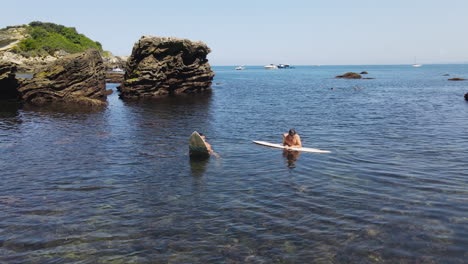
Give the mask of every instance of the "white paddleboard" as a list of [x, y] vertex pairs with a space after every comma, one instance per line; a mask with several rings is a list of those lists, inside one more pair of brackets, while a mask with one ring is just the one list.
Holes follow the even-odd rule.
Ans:
[[283, 146], [284, 145], [272, 143], [264, 141], [252, 141], [255, 143], [261, 145], [275, 148], [291, 150], [296, 151], [306, 152], [317, 153], [330, 153], [330, 151], [317, 149], [313, 148], [309, 148], [303, 147], [300, 148]]
[[190, 155], [193, 156], [209, 156], [209, 153], [206, 144], [197, 131], [194, 131], [191, 135], [189, 139], [189, 147]]

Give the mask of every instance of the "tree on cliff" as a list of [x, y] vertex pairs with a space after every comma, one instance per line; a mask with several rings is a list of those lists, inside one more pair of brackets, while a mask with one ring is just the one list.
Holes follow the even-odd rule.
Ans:
[[76, 29], [72, 27], [65, 27], [65, 26], [52, 23], [47, 23], [35, 21], [30, 23], [29, 25], [25, 25], [26, 29], [26, 33], [28, 37], [20, 41], [12, 50], [14, 52], [28, 57], [54, 55], [55, 52], [62, 51], [72, 54], [82, 52], [90, 48], [95, 48], [105, 55], [106, 52], [104, 52], [100, 43], [92, 40], [82, 34], [78, 33]]

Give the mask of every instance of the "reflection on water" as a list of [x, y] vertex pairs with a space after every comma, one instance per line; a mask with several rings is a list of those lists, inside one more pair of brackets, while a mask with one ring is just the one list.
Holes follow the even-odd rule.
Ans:
[[98, 105], [94, 106], [94, 105], [79, 104], [79, 103], [76, 104], [70, 103], [55, 102], [43, 106], [39, 106], [32, 104], [23, 104], [22, 109], [26, 111], [30, 111], [38, 113], [42, 113], [47, 114], [45, 113], [56, 114], [80, 114], [95, 113], [100, 112], [106, 109], [106, 106]]
[[295, 164], [297, 160], [298, 160], [300, 156], [300, 152], [298, 151], [288, 150], [284, 149], [283, 152], [283, 157], [285, 157], [287, 162], [287, 167], [291, 169], [293, 169], [297, 166]]
[[2, 121], [4, 117], [5, 118], [15, 117], [19, 115], [19, 111], [20, 105], [18, 102], [10, 100], [0, 100], [0, 121]]
[[192, 172], [192, 176], [199, 177], [203, 176], [206, 170], [208, 164], [210, 160], [210, 157], [190, 156], [190, 161], [189, 159], [191, 171]]

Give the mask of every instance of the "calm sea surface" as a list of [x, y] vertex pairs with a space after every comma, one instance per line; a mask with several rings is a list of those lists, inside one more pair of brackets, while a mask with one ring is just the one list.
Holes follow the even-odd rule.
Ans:
[[[265, 70], [261, 67], [248, 67], [242, 72], [230, 67], [214, 67], [216, 74], [212, 94], [188, 98], [141, 102], [121, 101], [116, 91], [108, 98], [109, 106], [103, 110], [19, 108], [5, 102], [0, 103], [0, 263], [466, 263], [468, 256], [468, 104], [462, 96], [468, 92], [468, 82], [449, 82], [450, 77], [468, 77], [468, 65], [427, 65], [417, 68], [406, 66], [336, 66], [302, 67], [286, 70]], [[300, 135], [304, 146], [330, 150], [332, 154], [290, 153], [253, 144], [252, 140], [279, 142], [289, 128], [295, 128]], [[222, 156], [218, 159], [190, 160], [188, 154], [188, 138], [194, 130], [205, 133], [214, 150]], [[368, 71], [373, 80], [345, 80], [332, 78], [349, 71]]]

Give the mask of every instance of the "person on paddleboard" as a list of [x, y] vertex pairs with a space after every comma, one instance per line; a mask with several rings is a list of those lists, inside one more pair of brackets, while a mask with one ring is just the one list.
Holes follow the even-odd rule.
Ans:
[[287, 134], [283, 134], [283, 145], [286, 146], [290, 147], [301, 148], [302, 146], [301, 140], [299, 135], [298, 135], [294, 129], [290, 129], [288, 133]]
[[212, 148], [210, 144], [207, 142], [206, 137], [203, 133], [199, 133], [200, 137], [202, 138], [206, 145], [208, 151], [210, 155], [212, 155], [218, 158], [219, 158], [219, 154], [215, 153]]

